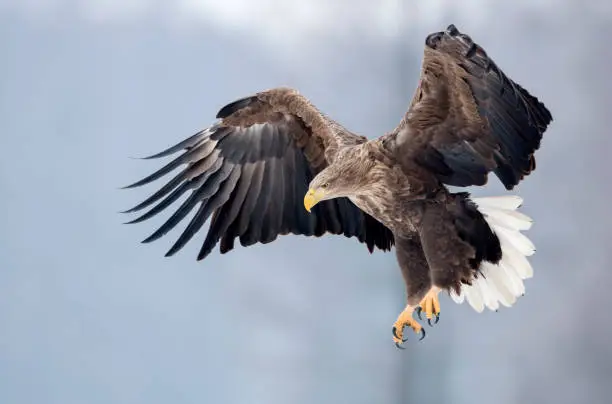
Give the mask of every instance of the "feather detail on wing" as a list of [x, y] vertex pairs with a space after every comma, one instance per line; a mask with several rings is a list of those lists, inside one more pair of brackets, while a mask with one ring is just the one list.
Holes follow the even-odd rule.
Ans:
[[372, 251], [376, 247], [387, 251], [393, 245], [393, 237], [389, 229], [344, 198], [320, 202], [308, 215], [301, 202], [309, 182], [332, 159], [339, 145], [362, 142], [363, 138], [355, 135], [325, 117], [303, 97], [293, 90], [286, 88], [277, 88], [240, 99], [221, 108], [217, 116], [221, 121], [150, 158], [165, 157], [183, 150], [182, 154], [152, 174], [128, 187], [139, 187], [154, 181], [182, 166], [182, 170], [151, 196], [127, 212], [136, 212], [156, 204], [142, 215], [128, 223], [134, 223], [149, 219], [166, 209], [184, 195], [189, 195], [163, 225], [143, 242], [151, 242], [163, 236], [195, 209], [195, 214], [166, 255], [172, 255], [184, 247], [209, 219], [211, 223], [197, 259], [204, 259], [220, 241], [221, 254], [232, 250], [237, 237], [243, 246], [274, 241], [279, 234], [295, 234], [320, 236], [327, 232], [356, 238]]
[[544, 104], [507, 76], [486, 53], [484, 49], [452, 25], [444, 32], [433, 33], [427, 37], [420, 81], [408, 111], [398, 127], [387, 136], [387, 141], [393, 140], [398, 157], [404, 166], [412, 167], [415, 163], [431, 172], [444, 184], [456, 186], [485, 185], [489, 172], [494, 172], [507, 189], [511, 189], [535, 169], [534, 152], [539, 148], [543, 133], [553, 118]]

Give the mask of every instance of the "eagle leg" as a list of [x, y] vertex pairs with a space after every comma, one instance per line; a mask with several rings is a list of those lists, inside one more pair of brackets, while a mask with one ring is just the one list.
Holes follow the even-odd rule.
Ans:
[[440, 313], [440, 305], [438, 295], [441, 289], [439, 287], [433, 286], [421, 301], [419, 305], [416, 310], [418, 318], [422, 320], [421, 314], [424, 310], [429, 326], [433, 326], [431, 320], [435, 316], [434, 324], [438, 324]]
[[393, 334], [393, 339], [397, 348], [404, 349], [401, 344], [406, 341], [403, 337], [403, 332], [405, 327], [409, 327], [413, 329], [416, 334], [421, 334], [420, 341], [426, 336], [425, 331], [421, 325], [411, 316], [414, 310], [414, 306], [407, 305], [406, 307], [399, 315], [393, 326], [392, 332]]

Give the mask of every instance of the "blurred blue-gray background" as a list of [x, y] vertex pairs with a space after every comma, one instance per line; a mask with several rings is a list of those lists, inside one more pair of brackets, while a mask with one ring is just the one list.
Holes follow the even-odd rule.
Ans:
[[[142, 403], [400, 403], [505, 404], [553, 402], [557, 404], [609, 403], [612, 392], [612, 317], [609, 313], [612, 267], [609, 163], [612, 141], [608, 128], [612, 103], [611, 61], [612, 3], [605, 1], [492, 1], [239, 0], [0, 0], [0, 404]], [[194, 261], [203, 235], [172, 259], [162, 257], [178, 231], [149, 246], [139, 244], [164, 218], [128, 227], [120, 223], [129, 218], [116, 213], [142, 200], [156, 186], [124, 192], [117, 189], [158, 168], [160, 163], [129, 159], [161, 150], [213, 122], [218, 108], [243, 95], [282, 84], [296, 87], [322, 109], [352, 130], [374, 138], [393, 128], [403, 116], [417, 83], [425, 35], [453, 23], [473, 37], [511, 77], [544, 101], [556, 117], [537, 155], [539, 168], [515, 190], [525, 199], [523, 211], [536, 220], [528, 234], [539, 249], [532, 260], [536, 276], [526, 283], [527, 293], [513, 308], [480, 314], [443, 297], [441, 321], [420, 344], [412, 337], [405, 352], [394, 349], [390, 327], [404, 304], [404, 286], [393, 254], [369, 253], [355, 239], [283, 237], [271, 244], [240, 248], [222, 257], [215, 251], [205, 262]], [[505, 192], [496, 178], [486, 188], [473, 190], [479, 196]]]

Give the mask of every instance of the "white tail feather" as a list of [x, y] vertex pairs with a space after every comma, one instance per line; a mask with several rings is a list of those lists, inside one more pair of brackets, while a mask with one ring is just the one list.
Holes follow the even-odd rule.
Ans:
[[462, 285], [460, 295], [451, 291], [450, 296], [456, 303], [460, 304], [466, 301], [478, 312], [482, 312], [486, 306], [491, 310], [497, 310], [500, 304], [509, 308], [516, 302], [517, 298], [525, 293], [524, 280], [533, 276], [533, 270], [527, 258], [535, 253], [535, 246], [521, 231], [528, 230], [532, 224], [531, 218], [515, 210], [522, 204], [522, 198], [515, 195], [501, 196], [477, 198], [472, 199], [493, 231], [499, 239], [502, 251], [502, 257], [499, 263], [482, 262], [480, 269], [483, 275], [473, 280], [472, 285]]

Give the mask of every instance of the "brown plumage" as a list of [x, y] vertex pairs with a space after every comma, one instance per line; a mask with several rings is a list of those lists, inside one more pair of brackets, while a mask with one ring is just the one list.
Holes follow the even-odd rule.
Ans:
[[526, 217], [514, 211], [520, 203], [513, 197], [471, 199], [467, 193], [451, 193], [445, 186], [485, 185], [490, 172], [495, 173], [509, 191], [535, 168], [534, 154], [552, 117], [544, 105], [505, 75], [477, 44], [451, 24], [445, 32], [433, 33], [426, 38], [420, 82], [407, 112], [396, 129], [374, 141], [355, 134], [329, 118], [295, 90], [288, 88], [274, 88], [230, 103], [217, 112], [219, 122], [172, 147], [149, 158], [159, 158], [184, 150], [178, 157], [153, 174], [129, 187], [145, 185], [182, 166], [186, 167], [150, 198], [128, 211], [134, 212], [158, 203], [131, 224], [153, 217], [189, 191], [189, 197], [156, 232], [143, 242], [156, 240], [178, 224], [195, 207], [197, 212], [166, 255], [177, 253], [211, 218], [209, 229], [197, 258], [204, 259], [218, 243], [222, 254], [232, 250], [237, 237], [243, 246], [274, 241], [279, 234], [321, 235], [328, 233], [355, 237], [372, 249], [390, 250], [393, 245], [406, 283], [408, 304], [394, 325], [395, 343], [401, 342], [403, 327], [408, 325], [418, 332], [425, 332], [412, 317], [413, 310], [425, 310], [428, 319], [439, 315], [438, 291], [447, 290], [457, 302], [466, 298], [478, 312], [485, 306], [496, 309], [500, 303], [509, 306], [522, 291], [522, 279], [529, 276], [531, 268], [525, 264], [529, 249], [520, 249], [530, 242], [517, 231], [526, 229]]

